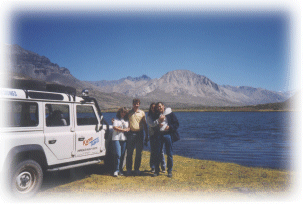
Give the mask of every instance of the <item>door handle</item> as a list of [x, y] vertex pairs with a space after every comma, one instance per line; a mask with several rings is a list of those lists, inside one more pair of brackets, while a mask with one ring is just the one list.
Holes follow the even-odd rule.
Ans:
[[55, 144], [56, 142], [56, 140], [49, 140], [49, 142], [48, 140], [49, 144]]
[[84, 137], [82, 138], [78, 138], [78, 141], [84, 141], [85, 138]]

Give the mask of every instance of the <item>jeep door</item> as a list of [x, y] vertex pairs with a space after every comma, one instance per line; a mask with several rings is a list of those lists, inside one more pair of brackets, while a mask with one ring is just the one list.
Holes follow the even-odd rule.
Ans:
[[100, 154], [103, 142], [102, 135], [103, 132], [98, 129], [99, 125], [99, 120], [97, 116], [97, 112], [94, 106], [89, 104], [85, 105], [86, 104], [83, 105], [75, 104], [76, 116], [75, 130], [76, 136], [76, 155], [77, 157], [95, 154]]
[[44, 103], [45, 113], [44, 123], [45, 143], [47, 146], [56, 157], [58, 159], [67, 159], [72, 157], [75, 145], [74, 146], [75, 135], [73, 131], [73, 122], [71, 122], [72, 116], [71, 118], [72, 108], [71, 104], [67, 103], [62, 104], [58, 103]]

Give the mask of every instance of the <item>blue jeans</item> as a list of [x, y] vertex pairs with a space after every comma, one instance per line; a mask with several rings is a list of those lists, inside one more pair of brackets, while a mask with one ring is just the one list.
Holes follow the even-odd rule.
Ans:
[[167, 158], [167, 172], [170, 173], [172, 172], [173, 162], [173, 156], [172, 141], [171, 136], [168, 134], [160, 134], [159, 139], [160, 139], [158, 144], [157, 153], [157, 160], [155, 169], [156, 173], [159, 173], [160, 170], [159, 167], [161, 159], [161, 154], [162, 156], [161, 150], [161, 146], [162, 148], [164, 144], [165, 146], [165, 147]]
[[143, 139], [144, 135], [143, 134], [143, 129], [142, 131], [136, 132], [130, 132], [129, 136], [127, 138], [127, 150], [126, 165], [127, 171], [132, 171], [133, 158], [133, 154], [135, 147], [136, 149], [136, 154], [134, 168], [135, 170], [139, 170], [139, 169], [141, 165], [141, 160], [143, 148]]
[[112, 142], [113, 148], [113, 154], [114, 168], [114, 172], [117, 171], [123, 172], [123, 161], [125, 156], [126, 146], [126, 141], [113, 140]]
[[[150, 137], [150, 149], [151, 147], [150, 154], [150, 166], [151, 168], [155, 168], [157, 156], [157, 144], [160, 139], [159, 140], [159, 136], [153, 135], [151, 136]], [[161, 156], [160, 162], [161, 166], [161, 169], [164, 170], [165, 170], [166, 166], [164, 155], [164, 150], [162, 145], [160, 152], [162, 153]]]

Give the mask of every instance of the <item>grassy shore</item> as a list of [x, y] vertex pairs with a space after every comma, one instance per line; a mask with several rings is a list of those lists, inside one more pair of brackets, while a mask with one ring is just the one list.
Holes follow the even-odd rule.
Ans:
[[149, 152], [145, 151], [143, 153], [141, 169], [141, 176], [135, 176], [127, 177], [125, 176], [113, 177], [111, 172], [102, 163], [82, 168], [72, 169], [67, 177], [64, 173], [58, 173], [48, 174], [45, 178], [41, 191], [37, 194], [36, 199], [45, 200], [58, 200], [62, 198], [69, 200], [88, 200], [97, 197], [110, 201], [115, 200], [121, 200], [125, 197], [131, 197], [128, 199], [136, 201], [136, 197], [145, 197], [152, 198], [161, 196], [166, 198], [169, 197], [183, 197], [193, 199], [193, 197], [201, 197], [205, 198], [216, 195], [223, 196], [233, 199], [237, 196], [252, 196], [256, 197], [277, 196], [286, 195], [290, 192], [293, 175], [290, 171], [259, 168], [241, 166], [233, 163], [226, 163], [204, 160], [192, 159], [174, 155], [173, 178], [168, 178], [166, 173], [162, 173], [157, 177], [151, 177], [149, 162]]

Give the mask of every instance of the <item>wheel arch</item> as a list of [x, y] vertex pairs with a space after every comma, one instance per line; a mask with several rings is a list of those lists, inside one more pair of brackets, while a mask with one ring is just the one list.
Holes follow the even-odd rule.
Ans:
[[5, 161], [5, 166], [7, 166], [7, 168], [10, 168], [17, 163], [22, 161], [24, 160], [31, 159], [39, 163], [43, 170], [45, 170], [47, 167], [47, 161], [45, 153], [41, 145], [33, 144], [29, 144], [31, 145], [23, 145], [17, 146], [11, 149], [9, 152]]

